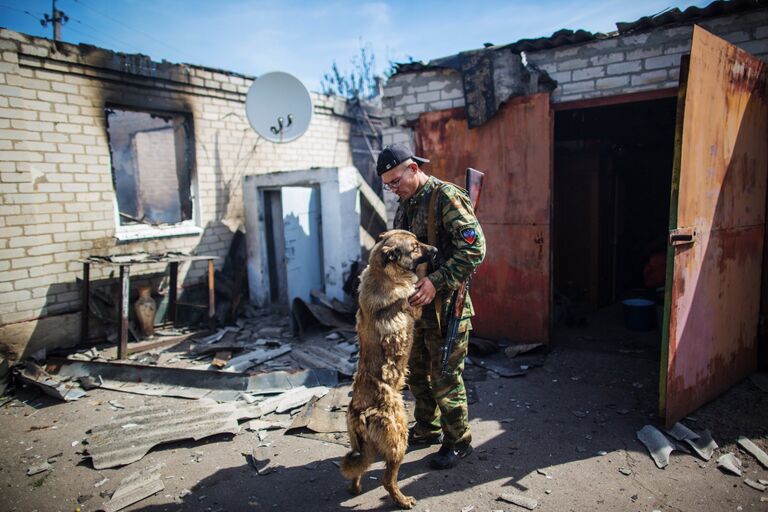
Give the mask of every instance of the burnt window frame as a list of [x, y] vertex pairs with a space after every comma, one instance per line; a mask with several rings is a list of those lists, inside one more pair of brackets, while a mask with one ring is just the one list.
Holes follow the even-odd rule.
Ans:
[[[202, 233], [196, 156], [195, 141], [194, 119], [192, 113], [188, 111], [139, 107], [117, 103], [106, 103], [103, 109], [108, 149], [109, 153], [115, 222], [115, 235], [118, 241], [126, 241], [173, 236], [198, 235]], [[132, 223], [123, 223], [123, 219], [118, 202], [117, 183], [117, 174], [114, 160], [113, 145], [110, 137], [108, 120], [110, 113], [115, 110], [133, 112], [164, 118], [179, 117], [183, 118], [184, 140], [186, 144], [186, 166], [188, 170], [190, 218], [176, 223], [156, 224], [136, 222]]]

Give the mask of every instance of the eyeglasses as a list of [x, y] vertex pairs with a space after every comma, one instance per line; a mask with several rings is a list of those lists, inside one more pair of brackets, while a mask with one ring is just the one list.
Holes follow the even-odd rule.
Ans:
[[392, 191], [400, 187], [401, 181], [407, 171], [408, 172], [411, 168], [410, 166], [405, 168], [398, 178], [387, 183], [382, 184], [385, 190]]

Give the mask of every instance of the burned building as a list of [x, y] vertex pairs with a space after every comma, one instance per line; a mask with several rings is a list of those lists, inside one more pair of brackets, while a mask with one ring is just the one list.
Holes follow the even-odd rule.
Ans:
[[768, 5], [760, 1], [715, 2], [703, 8], [675, 9], [629, 23], [618, 23], [616, 32], [606, 34], [561, 30], [549, 37], [522, 40], [423, 62], [403, 63], [385, 85], [384, 105], [395, 121], [384, 131], [384, 143], [408, 142], [433, 162], [427, 171], [461, 184], [465, 167], [479, 168], [488, 174], [478, 213], [488, 239], [488, 255], [473, 284], [477, 317], [473, 323], [479, 336], [548, 344], [570, 324], [598, 322], [605, 310], [620, 314], [623, 301], [634, 299], [659, 310], [659, 326], [649, 341], [660, 356], [660, 413], [672, 422], [756, 369], [758, 361], [758, 328], [765, 313], [764, 270], [766, 163], [765, 58], [768, 54]]
[[[245, 223], [243, 180], [279, 172], [284, 175], [303, 173], [306, 187], [317, 186], [312, 169], [323, 169], [324, 180], [331, 174], [344, 175], [347, 218], [353, 225], [363, 212], [363, 233], [355, 227], [342, 244], [330, 239], [325, 244], [344, 249], [333, 262], [333, 273], [319, 271], [319, 290], [332, 280], [335, 299], [345, 298], [336, 285], [377, 234], [371, 231], [384, 225], [383, 210], [370, 169], [371, 149], [379, 146], [375, 128], [362, 129], [358, 105], [351, 105], [343, 98], [313, 94], [314, 115], [306, 134], [291, 143], [277, 144], [260, 138], [249, 126], [244, 107], [245, 96], [254, 77], [191, 65], [156, 62], [144, 56], [117, 53], [87, 45], [76, 46], [1, 29], [0, 34], [0, 213], [0, 350], [14, 360], [36, 350], [72, 345], [99, 332], [81, 333], [84, 258], [136, 253], [177, 253], [216, 257], [215, 270], [221, 270], [235, 234]], [[209, 272], [205, 258], [180, 265], [178, 278], [179, 294], [207, 281]], [[155, 276], [153, 293], [170, 294], [163, 262], [132, 270], [132, 277]], [[118, 267], [94, 265], [87, 278], [109, 287]], [[279, 194], [283, 183], [273, 183], [268, 194]], [[129, 291], [131, 304], [137, 298], [134, 286]], [[379, 122], [368, 118], [365, 127]], [[265, 193], [255, 187], [247, 193]]]

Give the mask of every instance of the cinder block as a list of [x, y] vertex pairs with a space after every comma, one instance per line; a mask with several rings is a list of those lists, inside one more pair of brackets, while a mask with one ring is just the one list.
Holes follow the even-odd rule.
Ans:
[[679, 67], [680, 63], [681, 55], [679, 54], [673, 54], [669, 55], [665, 55], [656, 57], [649, 58], [644, 60], [644, 66], [646, 70], [651, 70], [655, 69], [664, 68]]
[[616, 76], [614, 77], [610, 77], [598, 79], [595, 82], [595, 89], [607, 89], [621, 87], [628, 85], [630, 80], [628, 76]]

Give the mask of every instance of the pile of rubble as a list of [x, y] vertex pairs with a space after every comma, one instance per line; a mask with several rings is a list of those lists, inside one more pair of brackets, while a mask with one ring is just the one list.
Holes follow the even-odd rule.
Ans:
[[[288, 433], [347, 445], [345, 414], [351, 388], [349, 381], [356, 368], [357, 344], [351, 323], [331, 329], [311, 329], [313, 323], [304, 318], [301, 341], [289, 326], [290, 319], [279, 311], [246, 306], [244, 314], [231, 325], [214, 331], [159, 330], [154, 338], [142, 344], [151, 348], [132, 347], [133, 354], [124, 360], [116, 360], [116, 347], [94, 347], [55, 357], [45, 357], [44, 352], [10, 369], [18, 384], [36, 386], [49, 395], [63, 401], [76, 401], [98, 388], [151, 396], [185, 398], [127, 410], [116, 399], [109, 402], [116, 414], [111, 421], [91, 428], [83, 439], [83, 457], [89, 458], [95, 470], [128, 465], [140, 460], [154, 447], [165, 443], [189, 439], [198, 440], [219, 434], [237, 435], [242, 429], [258, 432], [260, 441], [267, 430], [279, 428]], [[104, 505], [103, 510], [118, 510], [163, 490], [158, 466], [127, 477]], [[247, 456], [259, 475], [269, 474], [268, 459], [259, 455], [270, 443], [261, 443]], [[53, 470], [55, 460], [29, 467], [28, 475], [33, 475]]]

